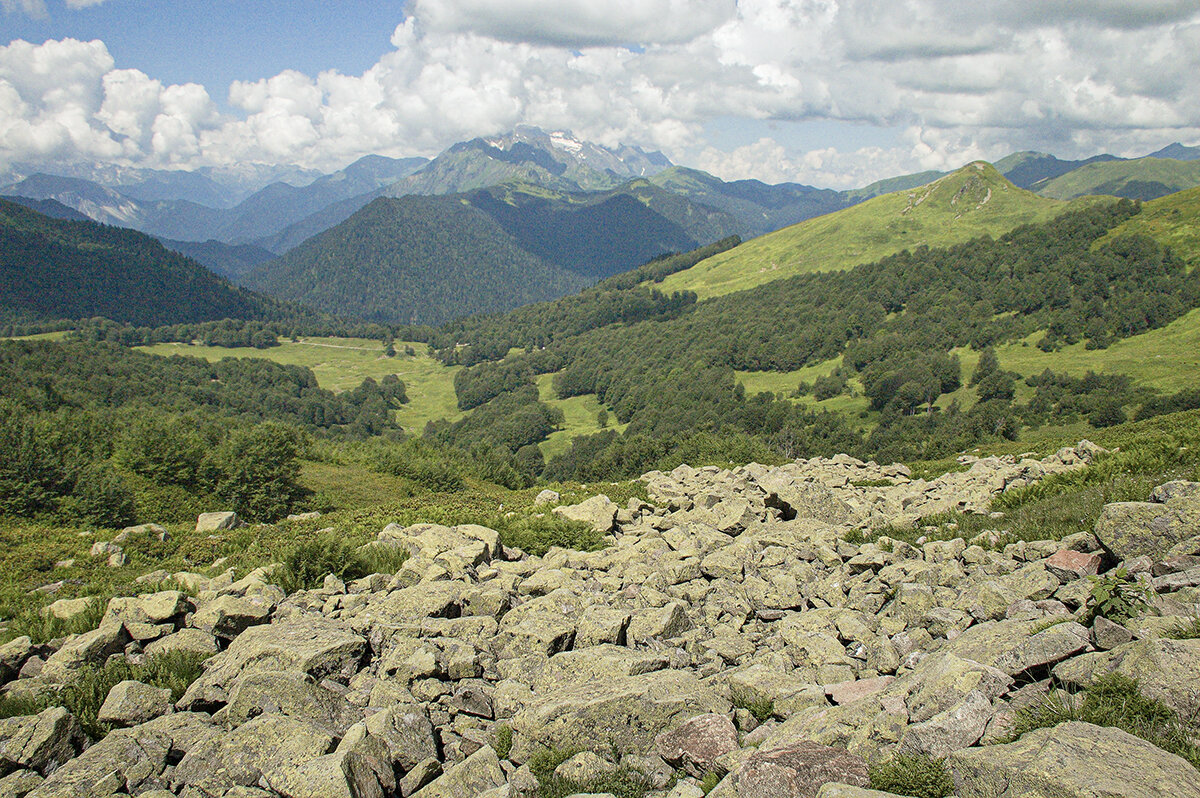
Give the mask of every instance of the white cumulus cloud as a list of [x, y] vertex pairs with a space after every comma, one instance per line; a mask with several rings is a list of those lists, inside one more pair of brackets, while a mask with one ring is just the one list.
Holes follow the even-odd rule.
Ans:
[[[1120, 155], [1141, 154], [1173, 141], [1200, 143], [1200, 9], [1193, 0], [998, 1], [971, 5], [954, 0], [650, 0], [599, 5], [581, 0], [418, 0], [390, 38], [392, 47], [362, 74], [282, 72], [265, 80], [236, 82], [229, 87], [173, 86], [116, 63], [102, 42], [66, 40], [33, 44], [17, 40], [0, 48], [0, 165], [50, 158], [104, 159], [139, 165], [210, 165], [263, 162], [335, 169], [366, 153], [428, 156], [461, 139], [498, 133], [521, 123], [572, 130], [581, 137], [612, 145], [623, 142], [663, 149], [676, 160], [727, 175], [847, 186], [906, 171], [951, 168], [974, 157], [996, 158], [1018, 149], [1040, 149], [1071, 158], [1107, 151]], [[837, 122], [907, 131], [895, 145], [875, 148], [831, 142], [836, 149], [792, 150], [770, 139], [718, 152], [703, 137], [705, 124], [717, 118]], [[231, 111], [220, 115], [208, 92], [226, 93]], [[30, 6], [31, 0], [0, 0], [6, 9]]]

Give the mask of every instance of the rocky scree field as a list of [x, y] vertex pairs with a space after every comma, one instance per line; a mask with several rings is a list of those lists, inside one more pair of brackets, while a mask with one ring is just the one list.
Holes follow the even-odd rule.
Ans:
[[[1200, 708], [1200, 483], [1178, 480], [1157, 486], [1144, 501], [1107, 504], [1092, 529], [1060, 539], [1004, 543], [996, 530], [955, 538], [953, 523], [922, 528], [923, 519], [957, 513], [999, 520], [991, 502], [1005, 492], [1082, 471], [1105, 450], [1085, 441], [1044, 458], [965, 457], [966, 470], [925, 481], [900, 465], [881, 466], [845, 456], [725, 469], [684, 467], [643, 475], [648, 497], [619, 506], [601, 494], [569, 506], [550, 490], [538, 497], [546, 512], [591, 525], [611, 545], [593, 553], [554, 548], [537, 557], [502, 544], [498, 532], [482, 526], [388, 525], [359, 553], [392, 569], [345, 581], [331, 574], [315, 589], [284, 590], [292, 563], [208, 576], [160, 571], [141, 576], [144, 594], [110, 599], [102, 611], [87, 599], [60, 599], [47, 612], [96, 628], [40, 644], [21, 636], [0, 647], [0, 795], [37, 798], [120, 795], [252, 798], [605, 796], [885, 798], [890, 795], [1015, 798], [1200, 796], [1195, 724]], [[213, 529], [238, 523], [233, 514], [205, 514], [198, 524]], [[156, 532], [152, 526], [127, 530], [119, 540]], [[877, 532], [908, 527], [907, 540]]]

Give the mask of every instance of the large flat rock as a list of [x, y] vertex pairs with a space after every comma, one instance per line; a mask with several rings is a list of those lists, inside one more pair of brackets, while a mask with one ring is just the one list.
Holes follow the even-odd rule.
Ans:
[[948, 761], [959, 795], [1001, 798], [1154, 798], [1200, 796], [1200, 773], [1187, 762], [1121, 730], [1079, 722], [1068, 722], [1053, 728], [1041, 729], [1028, 733], [1014, 743], [967, 749], [953, 753]]

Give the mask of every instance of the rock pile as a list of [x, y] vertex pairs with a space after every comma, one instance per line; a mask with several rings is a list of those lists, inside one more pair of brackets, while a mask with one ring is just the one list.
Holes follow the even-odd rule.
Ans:
[[[964, 538], [913, 545], [890, 539], [854, 546], [843, 538], [849, 530], [957, 509], [984, 512], [999, 491], [1088, 463], [1097, 449], [1085, 443], [1043, 460], [986, 459], [936, 481], [913, 480], [905, 468], [838, 458], [727, 470], [686, 468], [645, 475], [651, 501], [617, 506], [603, 496], [554, 511], [612, 535], [609, 548], [589, 553], [555, 549], [538, 558], [502, 546], [497, 532], [480, 526], [388, 526], [371, 545], [401, 548], [411, 555], [400, 571], [285, 595], [264, 568], [241, 577], [174, 574], [197, 595], [166, 591], [110, 600], [100, 629], [69, 638], [51, 653], [20, 639], [0, 648], [0, 674], [9, 695], [28, 695], [69, 681], [82, 665], [174, 649], [209, 654], [203, 674], [174, 705], [154, 688], [128, 681], [113, 688], [100, 714], [118, 728], [90, 746], [77, 721], [60, 708], [0, 722], [0, 794], [48, 798], [118, 794], [215, 798], [219, 796], [497, 798], [537, 795], [529, 760], [545, 749], [571, 749], [556, 774], [583, 784], [615, 771], [638, 774], [662, 798], [699, 798], [702, 778], [720, 776], [713, 798], [884, 795], [865, 791], [868, 763], [901, 751], [946, 758], [960, 796], [1200, 796], [1200, 774], [1183, 759], [1118, 730], [1074, 721], [1008, 741], [1016, 712], [1045, 698], [1052, 680], [1083, 687], [1112, 670], [1137, 677], [1142, 690], [1188, 717], [1200, 717], [1200, 640], [1170, 640], [1163, 633], [1200, 612], [1200, 483], [1167, 483], [1145, 507], [1109, 506], [1095, 532], [993, 549]], [[1152, 589], [1154, 613], [1121, 625], [1101, 618], [1085, 626], [1090, 575], [1121, 565]]]

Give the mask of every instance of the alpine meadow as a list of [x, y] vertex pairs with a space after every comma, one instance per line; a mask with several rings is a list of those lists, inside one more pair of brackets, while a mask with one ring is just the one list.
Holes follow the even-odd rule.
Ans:
[[0, 335], [0, 798], [1200, 798], [1200, 47], [1200, 10], [1191, 2], [979, 6], [921, 0], [894, 7], [861, 0], [661, 0], [613, 5], [477, 0], [231, 4], [24, 0], [0, 8]]

